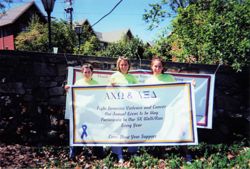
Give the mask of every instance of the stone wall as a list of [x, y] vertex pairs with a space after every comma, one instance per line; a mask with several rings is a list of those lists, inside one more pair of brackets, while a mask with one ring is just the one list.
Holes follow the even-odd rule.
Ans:
[[[92, 63], [96, 69], [110, 70], [115, 68], [116, 59], [110, 58], [72, 55], [68, 54], [58, 54], [38, 53], [10, 51], [0, 51], [0, 142], [28, 144], [61, 144], [66, 145], [70, 142], [68, 132], [69, 122], [64, 119], [65, 100], [65, 92], [63, 88], [67, 78], [67, 66], [77, 66], [87, 62]], [[216, 77], [215, 88], [213, 130], [203, 129], [198, 129], [199, 141], [212, 142], [230, 142], [243, 137], [249, 138], [249, 134], [250, 118], [249, 113], [250, 109], [249, 104], [249, 67], [240, 73], [236, 73], [229, 68], [221, 66], [218, 70]], [[218, 66], [212, 65], [185, 64], [168, 62], [167, 67], [172, 70], [180, 72], [190, 71], [198, 73], [213, 73]], [[150, 61], [146, 60], [138, 61], [132, 60], [132, 68], [149, 69]]]

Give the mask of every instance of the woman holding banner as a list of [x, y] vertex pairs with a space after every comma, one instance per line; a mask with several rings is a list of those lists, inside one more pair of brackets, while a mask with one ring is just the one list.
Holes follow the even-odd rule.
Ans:
[[[98, 82], [94, 79], [92, 78], [93, 72], [93, 66], [91, 64], [87, 63], [83, 65], [82, 64], [81, 70], [83, 77], [75, 82], [74, 85], [85, 86], [98, 85]], [[94, 154], [96, 154], [101, 157], [102, 157], [103, 153], [103, 148], [101, 147], [95, 147], [93, 148]], [[75, 156], [75, 147], [71, 146], [70, 149], [70, 158], [74, 158]], [[70, 87], [69, 85], [65, 85], [65, 87], [64, 87], [66, 91], [68, 91]]]
[[[130, 69], [130, 62], [128, 58], [123, 56], [120, 56], [117, 61], [116, 66], [118, 71], [115, 73], [111, 75], [110, 82], [112, 86], [119, 85], [123, 85], [134, 84], [138, 83], [136, 78], [131, 74], [128, 73], [128, 72]], [[124, 147], [111, 147], [112, 152], [116, 154], [118, 158], [118, 162], [122, 164], [124, 160], [123, 157], [123, 152], [122, 148]], [[138, 147], [128, 147], [128, 152], [132, 154], [134, 154], [138, 151]]]
[[[176, 82], [175, 78], [172, 75], [164, 73], [165, 72], [164, 67], [164, 63], [163, 59], [157, 56], [156, 56], [152, 58], [151, 63], [151, 67], [150, 65], [153, 75], [144, 82], [147, 84], [158, 84], [172, 82]], [[184, 151], [185, 155], [185, 159], [187, 162], [191, 162], [192, 160], [192, 156], [189, 154], [187, 146], [182, 146], [182, 150]], [[195, 83], [193, 79], [192, 84], [194, 87], [195, 85]]]
[[[87, 63], [87, 64], [82, 65], [81, 70], [83, 77], [75, 82], [74, 85], [88, 86], [91, 85], [98, 85], [98, 82], [92, 78], [93, 72], [93, 66], [91, 64]], [[70, 88], [69, 87], [67, 84], [65, 87], [66, 90]]]
[[136, 78], [131, 74], [128, 73], [128, 72], [130, 68], [130, 62], [127, 57], [122, 56], [120, 57], [119, 57], [116, 64], [117, 68], [118, 71], [115, 73], [111, 75], [110, 81], [111, 85], [121, 85], [134, 84], [138, 83]]
[[174, 77], [173, 76], [169, 74], [165, 74], [164, 71], [165, 71], [164, 68], [164, 63], [162, 59], [160, 57], [156, 56], [152, 58], [151, 63], [151, 67], [150, 65], [153, 75], [154, 76], [152, 76], [145, 81], [146, 84], [157, 84], [161, 83], [174, 82], [176, 81]]

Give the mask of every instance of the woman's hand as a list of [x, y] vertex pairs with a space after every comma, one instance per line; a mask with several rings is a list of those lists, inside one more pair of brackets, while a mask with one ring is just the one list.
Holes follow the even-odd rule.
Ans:
[[66, 91], [67, 93], [70, 87], [69, 85], [65, 85], [64, 88]]
[[196, 86], [196, 82], [193, 78], [191, 83], [193, 86], [194, 88]]
[[111, 83], [111, 86], [114, 86], [112, 87], [116, 86], [116, 83]]

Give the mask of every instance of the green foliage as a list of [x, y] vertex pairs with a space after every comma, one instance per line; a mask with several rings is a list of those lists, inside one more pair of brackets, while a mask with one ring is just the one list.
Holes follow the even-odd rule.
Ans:
[[149, 154], [145, 151], [144, 151], [141, 156], [132, 156], [131, 160], [133, 164], [134, 167], [137, 168], [154, 168], [152, 167], [157, 166], [158, 162], [158, 159], [155, 158]]
[[116, 43], [109, 44], [105, 49], [98, 53], [100, 54], [97, 55], [102, 56], [111, 57], [115, 58], [122, 55], [126, 56], [132, 59], [139, 59], [146, 58], [149, 56], [143, 55], [144, 51], [144, 49], [146, 46], [138, 37], [134, 37], [136, 38], [128, 39], [124, 38]]
[[170, 53], [171, 47], [168, 42], [168, 41], [164, 35], [166, 33], [164, 33], [160, 36], [159, 37], [157, 41], [155, 41], [154, 45], [153, 45], [150, 47], [146, 49], [146, 51], [150, 51], [150, 55], [155, 55], [163, 57], [166, 61], [171, 61], [172, 57]]
[[[149, 5], [150, 9], [146, 10], [148, 9], [143, 10], [146, 12], [143, 15], [143, 20], [147, 23], [149, 24], [149, 30], [153, 30], [154, 28], [158, 27], [160, 23], [164, 21], [167, 18], [165, 17], [170, 17], [176, 14], [178, 8], [184, 8], [188, 6], [190, 4], [197, 2], [197, 0], [162, 0], [158, 2], [150, 4]], [[171, 8], [168, 8], [169, 7]]]
[[[28, 31], [22, 32], [16, 37], [15, 41], [15, 45], [17, 50], [29, 51], [48, 52], [48, 28], [47, 24], [42, 24], [37, 16], [33, 17], [27, 29], [27, 30]], [[76, 43], [76, 37], [75, 32], [71, 29], [70, 28], [66, 22], [61, 20], [59, 21], [55, 20], [57, 21], [52, 21], [51, 27], [51, 31], [52, 47], [58, 47], [58, 52], [65, 53], [71, 53]]]
[[224, 156], [226, 155], [219, 153], [221, 152], [217, 152], [217, 153], [211, 155], [209, 159], [210, 163], [210, 165], [216, 168], [227, 168], [227, 165], [229, 161], [228, 162], [227, 156]]
[[56, 21], [52, 21], [51, 27], [52, 37], [52, 47], [58, 47], [58, 52], [61, 53], [72, 53], [72, 52], [74, 48], [77, 43], [76, 35], [74, 31], [74, 29], [73, 31], [66, 21], [60, 20], [54, 20]]
[[[141, 147], [138, 156], [131, 156], [124, 152], [125, 161], [123, 166], [118, 165], [117, 161], [112, 157], [111, 152], [103, 159], [97, 159], [96, 156], [91, 156], [90, 147], [86, 147], [76, 154], [75, 160], [69, 159], [69, 146], [38, 146], [16, 145], [9, 145], [1, 144], [1, 148], [4, 155], [2, 158], [2, 167], [5, 168], [96, 168], [94, 169], [103, 168], [155, 168], [182, 168], [186, 169], [209, 168], [225, 168], [246, 169], [250, 168], [250, 149], [248, 143], [248, 139], [241, 140], [229, 145], [225, 144], [208, 144], [202, 142], [195, 146], [189, 146], [190, 153], [193, 155], [193, 160], [191, 164], [186, 162], [180, 152], [180, 146], [158, 147]], [[206, 155], [203, 153], [206, 152]]]
[[166, 5], [168, 4], [166, 0], [162, 0], [161, 2], [157, 3], [149, 4], [149, 7], [152, 9], [146, 10], [145, 9], [145, 13], [143, 15], [143, 20], [147, 23], [149, 23], [149, 27], [148, 28], [149, 30], [153, 30], [156, 27], [158, 27], [159, 23], [163, 21], [166, 16], [166, 15], [170, 16], [170, 12], [166, 12], [168, 11], [165, 9], [164, 10], [164, 6], [168, 6]]
[[[73, 52], [74, 54], [89, 55], [89, 56], [94, 55], [98, 55], [98, 54], [101, 49], [101, 44], [89, 24], [85, 24], [81, 25], [82, 29], [82, 33], [79, 35], [78, 36], [77, 41], [78, 41], [76, 46], [74, 48]], [[80, 46], [79, 48], [79, 44], [80, 42]], [[78, 22], [77, 24], [79, 25]]]
[[79, 47], [75, 47], [74, 50], [74, 54], [90, 55], [96, 55], [97, 53], [100, 49], [100, 45], [99, 41], [96, 36], [93, 36], [89, 37], [87, 41], [84, 41], [84, 43], [80, 45], [80, 50]]
[[192, 62], [210, 64], [219, 64], [230, 65], [237, 71], [241, 71], [242, 68], [250, 65], [249, 59], [250, 51], [250, 33], [249, 29], [250, 25], [250, 0], [244, 0], [240, 1], [236, 0], [209, 0], [179, 1], [162, 1], [150, 5], [152, 9], [149, 11], [146, 10], [143, 18], [149, 24], [151, 30], [156, 27], [167, 17], [167, 4], [178, 14], [171, 24], [173, 26], [171, 35], [167, 37], [161, 37], [155, 42], [161, 44], [167, 44], [172, 47], [170, 52], [162, 52], [162, 48], [158, 45], [150, 50], [151, 52], [158, 55], [160, 54], [169, 59], [168, 55], [172, 55], [175, 59], [175, 61], [182, 62]]
[[167, 157], [166, 162], [167, 166], [170, 168], [180, 168], [182, 165], [182, 159], [180, 158], [181, 157], [175, 154], [172, 153]]
[[194, 56], [198, 63], [231, 65], [235, 70], [240, 71], [242, 67], [249, 65], [250, 33], [249, 29], [250, 23], [249, 19], [250, 17], [250, 1], [246, 0], [241, 3], [235, 0], [223, 1], [225, 0], [214, 0], [208, 1], [204, 0], [200, 0], [199, 3], [191, 5], [186, 8], [179, 8], [179, 14], [173, 23], [173, 33], [168, 40], [171, 46], [179, 50], [172, 50], [171, 54], [177, 57], [179, 61], [183, 62], [189, 60], [186, 58]]
[[108, 156], [103, 159], [104, 166], [107, 168], [109, 168], [113, 167], [114, 160], [113, 156], [112, 158], [110, 153]]
[[16, 37], [15, 42], [15, 46], [17, 50], [30, 51], [37, 51], [41, 52], [46, 51], [48, 50], [48, 46], [44, 44], [46, 44], [48, 37], [48, 32], [46, 28], [45, 30], [45, 25], [39, 22], [39, 20], [37, 16], [34, 16], [31, 20], [31, 21], [27, 29], [27, 31], [23, 32], [22, 32]]
[[87, 41], [89, 40], [93, 37], [91, 36], [96, 36], [91, 27], [89, 26], [91, 25], [86, 24], [88, 25], [82, 25], [83, 32], [80, 36], [80, 37], [84, 43], [84, 41]]
[[232, 167], [236, 166], [234, 167], [237, 168], [249, 168], [250, 166], [250, 150], [249, 148], [247, 149], [241, 150], [241, 151], [237, 157], [236, 155], [236, 158], [231, 161], [229, 166]]

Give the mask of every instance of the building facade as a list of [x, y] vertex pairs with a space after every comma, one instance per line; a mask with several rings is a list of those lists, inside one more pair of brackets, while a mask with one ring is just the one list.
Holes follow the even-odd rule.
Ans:
[[11, 9], [2, 14], [0, 14], [0, 50], [15, 50], [15, 37], [21, 32], [26, 31], [28, 26], [31, 21], [31, 20], [35, 15], [39, 18], [41, 22], [46, 23], [47, 21], [45, 17], [42, 13], [37, 6], [33, 0], [32, 2], [24, 4], [24, 5], [14, 8]]

